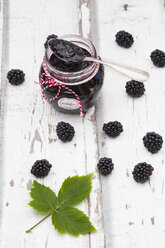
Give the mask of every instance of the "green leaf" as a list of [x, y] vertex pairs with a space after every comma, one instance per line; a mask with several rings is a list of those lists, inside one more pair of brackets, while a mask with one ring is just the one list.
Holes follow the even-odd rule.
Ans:
[[73, 206], [79, 203], [85, 199], [89, 194], [91, 190], [92, 186], [92, 177], [93, 173], [92, 173], [85, 176], [79, 176], [77, 175], [73, 177], [69, 177], [64, 181], [58, 194], [58, 200], [60, 204], [60, 205], [69, 206]]
[[28, 233], [30, 232], [43, 221], [47, 218], [52, 215], [52, 223], [59, 233], [68, 233], [72, 235], [77, 236], [80, 234], [86, 234], [97, 231], [91, 223], [86, 215], [81, 211], [73, 207], [76, 203], [77, 204], [86, 198], [89, 194], [91, 190], [92, 186], [92, 174], [88, 174], [90, 175], [82, 176], [68, 177], [63, 183], [57, 198], [56, 195], [50, 188], [40, 184], [36, 181], [33, 181], [33, 183], [30, 194], [33, 200], [28, 204], [32, 207], [38, 212], [47, 214], [43, 219], [33, 226], [26, 231]]
[[55, 209], [57, 205], [58, 201], [56, 195], [50, 188], [43, 185], [34, 180], [33, 183], [30, 194], [33, 200], [28, 204], [38, 212], [43, 213], [48, 213]]
[[62, 234], [64, 233], [68, 233], [74, 236], [78, 236], [80, 234], [86, 234], [97, 231], [94, 226], [93, 226], [89, 220], [89, 218], [81, 211], [75, 208], [71, 207], [64, 206], [57, 209], [57, 211], [53, 213], [52, 218], [52, 223], [57, 231]]

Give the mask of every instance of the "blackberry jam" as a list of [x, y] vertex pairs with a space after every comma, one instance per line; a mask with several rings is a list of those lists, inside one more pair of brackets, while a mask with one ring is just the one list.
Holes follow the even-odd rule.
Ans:
[[[68, 63], [55, 56], [54, 52], [52, 51], [51, 47], [53, 40], [50, 40], [46, 49], [44, 60], [43, 59], [46, 70], [42, 63], [40, 70], [39, 77], [41, 83], [41, 75], [44, 73], [49, 76], [50, 76], [58, 83], [67, 87], [76, 93], [81, 101], [82, 107], [84, 114], [91, 107], [95, 104], [97, 100], [103, 83], [104, 75], [104, 69], [102, 65], [94, 62], [80, 61]], [[78, 114], [80, 111], [78, 100], [74, 94], [63, 87], [61, 87], [60, 95], [54, 100], [49, 102], [55, 109], [61, 112], [66, 113]], [[73, 50], [75, 45], [80, 48], [82, 53], [84, 57], [89, 56], [96, 58], [98, 58], [95, 48], [91, 41], [82, 37], [78, 35], [65, 35], [57, 38], [58, 42], [66, 42], [74, 44]], [[58, 86], [51, 86], [44, 91], [45, 97], [49, 99], [54, 97], [57, 95], [59, 88]], [[44, 81], [50, 80], [45, 76], [43, 76]], [[44, 84], [41, 88], [45, 88], [48, 84]], [[70, 53], [72, 53], [72, 48], [68, 48]], [[59, 51], [63, 54], [63, 52]]]

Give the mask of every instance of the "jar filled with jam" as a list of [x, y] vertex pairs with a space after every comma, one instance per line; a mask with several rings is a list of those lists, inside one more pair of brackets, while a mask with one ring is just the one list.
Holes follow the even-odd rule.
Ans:
[[46, 49], [44, 58], [40, 69], [39, 78], [42, 85], [43, 92], [45, 99], [49, 101], [55, 109], [61, 112], [67, 113], [76, 114], [80, 113], [81, 107], [84, 114], [87, 110], [95, 104], [98, 98], [101, 88], [103, 84], [104, 74], [104, 69], [102, 65], [95, 62], [83, 61], [83, 58], [88, 57], [99, 58], [95, 48], [91, 41], [81, 36], [77, 35], [67, 35], [59, 37], [55, 36], [49, 39], [45, 45]]

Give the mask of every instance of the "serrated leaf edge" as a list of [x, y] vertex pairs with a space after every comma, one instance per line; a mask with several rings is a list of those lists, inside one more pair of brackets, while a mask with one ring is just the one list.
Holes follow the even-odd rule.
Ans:
[[[33, 200], [28, 203], [28, 205], [34, 209], [37, 213], [46, 214], [47, 214], [53, 211], [53, 209], [45, 212], [46, 211], [41, 211], [36, 209], [36, 208], [31, 205], [34, 200], [35, 200], [32, 196], [32, 190], [33, 190], [35, 186], [40, 185], [44, 186], [44, 187], [49, 189], [56, 195], [54, 191], [48, 186], [46, 186], [43, 184], [38, 183], [36, 180], [33, 180], [32, 186], [31, 187], [31, 191], [29, 193], [31, 197]], [[58, 197], [57, 200], [58, 202]]]
[[[78, 204], [80, 203], [88, 197], [91, 192], [92, 188], [93, 188], [92, 183], [93, 172], [91, 173], [90, 173], [86, 175], [81, 175], [83, 176], [76, 175], [72, 177], [70, 177], [70, 176], [65, 179], [62, 184], [58, 193], [57, 198], [58, 200], [59, 194], [59, 193], [62, 187], [66, 180], [74, 178], [81, 178], [79, 177], [83, 178], [82, 177], [90, 176], [90, 187], [89, 192], [86, 197], [85, 199], [81, 200]], [[61, 206], [65, 203], [63, 202], [59, 204], [61, 205]], [[71, 205], [67, 205], [65, 206], [69, 206]]]
[[33, 206], [31, 205], [33, 201], [33, 200], [28, 203], [28, 204], [32, 209], [33, 207], [33, 211], [34, 209], [37, 213], [46, 214], [52, 212], [50, 210], [48, 211], [41, 211], [37, 209]]
[[[31, 194], [33, 193], [30, 190], [30, 195], [33, 200], [28, 203], [29, 206], [33, 208], [36, 212], [43, 214], [49, 213], [48, 214], [47, 216], [46, 216], [39, 222], [31, 228], [26, 231], [26, 233], [28, 233], [45, 219], [50, 216], [51, 216], [51, 220], [53, 215], [57, 210], [58, 212], [59, 205], [57, 205], [55, 209], [49, 212], [39, 211], [36, 209], [31, 205], [34, 200], [34, 199]], [[67, 233], [73, 236], [77, 237], [81, 234], [81, 235], [85, 235], [90, 233], [97, 232], [97, 229], [94, 227], [89, 219], [89, 217], [82, 211], [77, 208], [74, 209], [76, 209], [83, 213], [82, 214], [86, 216], [93, 229], [92, 231], [86, 233], [80, 233], [77, 235], [66, 232], [61, 232], [57, 229], [53, 223], [52, 221], [52, 223], [56, 231], [57, 230], [62, 236], [62, 234]], [[90, 188], [89, 192], [87, 196], [91, 193], [91, 189], [93, 188], [92, 183], [93, 172], [86, 175], [80, 176], [77, 175], [73, 177], [81, 177], [90, 176]], [[48, 188], [55, 193], [51, 188], [39, 183], [35, 180], [33, 180], [33, 184], [32, 185], [31, 190], [33, 190], [35, 185], [37, 185], [37, 184], [45, 186], [47, 188]], [[70, 177], [66, 178], [62, 184], [63, 186], [63, 183], [69, 178], [73, 178], [69, 176]], [[74, 208], [74, 207], [69, 205], [65, 207], [70, 207]], [[56, 196], [57, 198], [57, 202], [58, 200], [58, 196]], [[62, 208], [62, 205], [61, 206]]]
[[[92, 224], [88, 216], [81, 210], [77, 208], [68, 206], [68, 207], [79, 210], [82, 214], [86, 216], [88, 220], [91, 225], [91, 227], [94, 229], [92, 231], [84, 233], [74, 234], [67, 232], [60, 232], [58, 229], [58, 227], [57, 229], [53, 223], [53, 222], [52, 220], [52, 225], [53, 225], [55, 230], [57, 230], [60, 235], [66, 234], [66, 233], [75, 237], [78, 237], [80, 235], [84, 235], [96, 232], [98, 231]], [[55, 212], [53, 212], [51, 216], [51, 221], [52, 219], [53, 214], [55, 214]], [[59, 210], [55, 211], [58, 212], [58, 211]]]

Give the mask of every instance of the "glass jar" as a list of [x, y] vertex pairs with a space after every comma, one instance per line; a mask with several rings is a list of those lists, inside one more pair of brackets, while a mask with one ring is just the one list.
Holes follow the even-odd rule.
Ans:
[[[54, 86], [49, 87], [47, 83], [40, 86], [44, 89], [44, 95], [49, 102], [56, 109], [61, 112], [68, 113], [76, 114], [80, 113], [80, 103], [82, 106], [82, 110], [84, 113], [91, 107], [95, 104], [98, 98], [101, 88], [103, 84], [104, 74], [104, 69], [102, 65], [98, 63], [92, 62], [87, 62], [90, 64], [85, 68], [74, 72], [70, 71], [68, 72], [55, 68], [52, 64], [51, 59], [52, 53], [48, 43], [43, 62], [40, 69], [39, 78], [41, 84], [42, 80], [41, 80], [43, 73], [47, 74], [43, 76], [43, 81], [48, 81], [50, 76], [53, 80], [59, 84]], [[89, 52], [93, 58], [98, 58], [96, 50], [94, 46], [91, 41], [78, 35], [65, 35], [58, 38], [61, 39], [66, 40], [75, 44], [83, 48]], [[60, 87], [60, 94], [59, 91], [59, 85], [63, 85], [65, 87]], [[53, 100], [51, 99], [58, 95], [56, 99]], [[78, 98], [79, 98], [80, 102], [79, 104]], [[46, 85], [48, 87], [45, 89]], [[70, 91], [67, 89], [69, 87]]]

